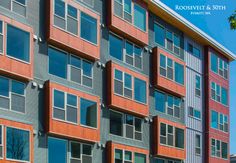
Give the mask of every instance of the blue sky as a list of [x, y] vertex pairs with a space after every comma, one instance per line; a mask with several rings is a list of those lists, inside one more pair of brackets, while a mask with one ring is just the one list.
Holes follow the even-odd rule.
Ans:
[[[226, 10], [216, 11], [211, 11], [211, 15], [191, 15], [189, 11], [180, 11], [174, 10], [177, 12], [188, 20], [195, 25], [201, 29], [220, 43], [230, 50], [236, 54], [236, 30], [234, 31], [230, 30], [228, 22], [228, 18], [236, 9], [236, 1], [234, 0], [179, 0], [160, 0], [164, 3], [170, 7], [170, 8], [175, 9], [176, 5], [224, 5]], [[236, 79], [236, 60], [230, 64], [230, 120], [231, 126], [230, 133], [230, 142], [231, 140], [230, 149], [230, 154], [236, 154], [236, 98], [235, 100], [236, 94], [236, 85], [235, 87]]]

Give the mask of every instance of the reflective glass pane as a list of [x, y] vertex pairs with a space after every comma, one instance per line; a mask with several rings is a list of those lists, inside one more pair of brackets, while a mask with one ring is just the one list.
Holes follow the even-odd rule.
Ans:
[[115, 79], [122, 80], [123, 80], [123, 75], [122, 71], [120, 71], [116, 69], [115, 70]]
[[134, 96], [135, 100], [136, 100], [143, 103], [146, 103], [146, 95], [147, 97], [146, 92], [146, 82], [137, 78], [135, 78], [134, 81], [134, 90], [135, 98]]
[[65, 18], [65, 2], [64, 2], [61, 0], [55, 0], [54, 3], [54, 10], [56, 11], [54, 11], [56, 15], [60, 16], [61, 17]]
[[123, 60], [123, 40], [113, 35], [109, 35], [109, 49], [110, 55], [120, 60]]
[[184, 148], [184, 130], [183, 129], [175, 128], [175, 134], [176, 138], [175, 142], [175, 146], [179, 148]]
[[211, 54], [211, 70], [216, 73], [218, 73], [218, 59], [216, 55], [212, 53]]
[[64, 110], [65, 105], [64, 96], [64, 92], [58, 91], [59, 90], [54, 90], [54, 106], [56, 107], [63, 108]]
[[25, 89], [25, 84], [23, 83], [12, 80], [12, 92], [15, 93], [22, 95], [24, 95]]
[[9, 79], [1, 77], [0, 78], [0, 95], [3, 96], [9, 97]]
[[146, 10], [138, 5], [136, 4], [134, 4], [134, 25], [140, 29], [144, 31], [146, 31]]
[[73, 18], [77, 19], [77, 9], [74, 7], [70, 5], [69, 4], [67, 9], [68, 11], [68, 15], [72, 16]]
[[124, 0], [124, 9], [127, 13], [131, 14], [131, 2], [133, 1], [129, 0]]
[[132, 44], [128, 42], [126, 42], [125, 46], [126, 44], [126, 54], [131, 55], [129, 56], [133, 56], [133, 50], [134, 52], [133, 48], [133, 44]]
[[227, 105], [228, 105], [228, 93], [227, 88], [226, 90], [223, 86], [221, 89], [222, 103], [222, 104]]
[[71, 143], [71, 157], [79, 159], [81, 154], [80, 147], [80, 143], [72, 142]]
[[180, 47], [180, 37], [176, 35], [174, 35], [174, 45], [178, 47]]
[[175, 62], [175, 81], [178, 83], [183, 85], [184, 83], [184, 69], [183, 65], [179, 64]]
[[146, 163], [146, 155], [138, 153], [135, 153], [135, 163]]
[[72, 63], [69, 63], [73, 66], [78, 67], [76, 68], [81, 68], [81, 59], [73, 56], [71, 56], [70, 61]]
[[67, 141], [62, 139], [60, 139], [49, 137], [48, 140], [48, 159], [49, 163], [66, 163], [67, 161]]
[[83, 60], [83, 66], [82, 64], [83, 68], [83, 75], [87, 75], [86, 76], [92, 77], [92, 65], [93, 67], [92, 63], [91, 63], [87, 61]]
[[122, 129], [123, 131], [122, 123], [123, 125], [122, 114], [115, 112], [110, 111], [110, 133], [115, 135], [122, 136], [123, 134]]
[[126, 88], [130, 88], [131, 90], [132, 86], [132, 76], [128, 74], [125, 73], [125, 86]]
[[165, 107], [166, 98], [165, 94], [157, 91], [155, 93], [155, 109], [161, 112], [165, 113], [165, 109], [166, 105]]
[[159, 25], [158, 24], [154, 24], [155, 39], [155, 42], [163, 46], [165, 46], [165, 29]]
[[95, 102], [81, 98], [80, 103], [80, 108], [81, 112], [80, 113], [80, 121], [82, 125], [93, 127], [97, 127], [97, 106], [96, 102]]
[[215, 111], [211, 111], [211, 127], [217, 129], [218, 127], [218, 113]]
[[87, 155], [91, 155], [92, 153], [92, 149], [91, 145], [89, 145], [83, 144], [83, 154]]
[[72, 105], [70, 106], [75, 106], [76, 108], [77, 104], [77, 96], [71, 94], [67, 94], [67, 104]]

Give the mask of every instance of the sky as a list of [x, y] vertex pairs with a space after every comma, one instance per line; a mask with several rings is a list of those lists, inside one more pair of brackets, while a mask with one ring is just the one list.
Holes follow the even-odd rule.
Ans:
[[[180, 0], [160, 0], [181, 15], [213, 38], [231, 51], [236, 55], [236, 30], [230, 30], [228, 21], [228, 17], [236, 10], [236, 0]], [[236, 61], [230, 63], [230, 154], [236, 154], [236, 98], [236, 85], [235, 87], [236, 79]], [[189, 6], [196, 5], [205, 5], [205, 6], [209, 5], [211, 8], [210, 15], [205, 14], [203, 15], [197, 15], [191, 14], [191, 11], [183, 10], [176, 10], [177, 6], [175, 5], [181, 6], [185, 5]], [[214, 6], [216, 10], [213, 10], [213, 5], [218, 5], [223, 7]]]

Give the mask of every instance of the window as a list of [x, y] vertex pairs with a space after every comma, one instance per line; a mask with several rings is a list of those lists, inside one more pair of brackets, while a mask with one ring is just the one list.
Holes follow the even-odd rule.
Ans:
[[180, 37], [178, 35], [174, 34], [174, 53], [178, 55], [180, 55]]
[[115, 163], [122, 163], [123, 161], [123, 151], [119, 149], [115, 149]]
[[201, 120], [201, 111], [193, 107], [189, 107], [189, 116], [199, 120]]
[[212, 71], [226, 79], [228, 79], [228, 67], [229, 67], [227, 62], [220, 58], [215, 54], [213, 53], [211, 53], [211, 69]]
[[226, 88], [222, 87], [214, 82], [211, 82], [211, 96], [212, 100], [222, 103], [224, 105], [228, 106], [228, 90]]
[[223, 142], [219, 140], [213, 139], [211, 139], [211, 155], [212, 157], [216, 157], [226, 159], [228, 159], [228, 143]]
[[111, 56], [115, 58], [125, 62], [126, 63], [139, 69], [142, 69], [142, 63], [143, 49], [134, 44], [129, 41], [115, 36], [116, 35], [110, 34], [109, 37], [109, 51]]
[[194, 46], [190, 43], [188, 43], [187, 51], [191, 54], [193, 54], [195, 57], [200, 58], [200, 50], [196, 47]]
[[80, 101], [80, 111], [81, 109], [80, 116], [80, 120], [81, 124], [87, 126], [95, 128], [97, 128], [97, 106], [96, 102], [95, 102], [81, 98]]
[[154, 27], [155, 37], [155, 42], [161, 45], [161, 46], [165, 46], [165, 28], [160, 25], [156, 23], [154, 23]]
[[140, 6], [136, 4], [134, 4], [134, 25], [138, 28], [144, 31], [146, 31], [146, 10]]
[[201, 136], [197, 134], [195, 136], [195, 152], [197, 155], [201, 155]]
[[155, 108], [156, 110], [169, 115], [173, 116], [177, 118], [180, 118], [180, 114], [182, 106], [181, 106], [182, 104], [181, 99], [167, 94], [165, 94], [159, 91], [155, 91], [154, 95], [155, 97]]
[[7, 27], [7, 55], [14, 58], [27, 62], [29, 62], [30, 58], [30, 33], [22, 30], [13, 26], [8, 24]]
[[[48, 155], [49, 163], [56, 163], [54, 162], [66, 163], [68, 159], [67, 157], [69, 157], [69, 162], [74, 163], [72, 162], [88, 163], [92, 163], [92, 145], [81, 143], [73, 141], [67, 141], [67, 140], [50, 137], [48, 137]], [[69, 153], [69, 155], [66, 154]]]
[[120, 149], [115, 149], [115, 163], [130, 163], [134, 162], [132, 161], [133, 159], [132, 155], [133, 155], [131, 151], [128, 151]]
[[22, 16], [26, 17], [26, 9], [27, 5], [26, 7], [27, 0], [0, 0], [0, 6], [1, 6], [8, 9], [9, 10], [10, 10]]
[[30, 161], [30, 135], [29, 131], [18, 129], [10, 127], [7, 127], [6, 130], [6, 158], [9, 159], [21, 161]]
[[3, 35], [4, 24], [3, 21], [0, 21], [0, 54], [3, 53], [3, 37], [4, 33]]
[[75, 1], [81, 2], [91, 7], [94, 7], [94, 0], [77, 0]]
[[128, 151], [125, 151], [125, 163], [132, 163], [133, 158], [132, 157], [132, 152]]
[[135, 163], [146, 163], [146, 155], [145, 154], [135, 153], [134, 157], [135, 156], [134, 158], [135, 160]]
[[20, 82], [3, 77], [0, 76], [0, 108], [9, 110], [22, 113], [25, 113], [25, 84]]
[[146, 103], [146, 82], [137, 78], [134, 78], [134, 99], [139, 102], [144, 103]]
[[3, 147], [4, 149], [3, 144], [4, 140], [4, 136], [3, 132], [4, 130], [2, 125], [0, 125], [0, 158], [3, 158], [3, 149], [4, 151]]
[[171, 146], [179, 148], [184, 148], [184, 130], [176, 127], [173, 127], [173, 126], [162, 123], [160, 123], [160, 144]]
[[184, 85], [184, 66], [178, 63], [173, 61], [172, 59], [168, 58], [162, 54], [160, 54], [160, 61], [159, 59], [160, 65], [160, 75], [165, 77], [171, 80], [173, 80], [177, 83], [182, 84], [180, 85]]
[[95, 44], [97, 44], [97, 20], [94, 18], [82, 12], [81, 13], [81, 38], [82, 38]]
[[49, 73], [56, 76], [66, 79], [68, 79], [71, 81], [84, 86], [92, 88], [93, 84], [93, 64], [90, 62], [86, 60], [56, 49], [50, 47], [48, 50], [49, 60]]
[[[140, 140], [141, 142], [142, 138], [142, 131], [143, 133], [142, 126], [143, 122], [142, 119], [138, 118], [128, 114], [124, 114], [114, 111], [110, 111], [110, 133], [114, 135], [123, 136], [130, 139]], [[124, 125], [124, 129], [123, 127]]]
[[211, 113], [211, 127], [215, 129], [222, 130], [220, 131], [228, 132], [228, 116], [221, 113], [215, 112], [217, 111], [212, 110]]
[[57, 90], [54, 90], [54, 98], [53, 113], [53, 117], [57, 119], [73, 123], [77, 123], [77, 107], [78, 109], [77, 102], [77, 96], [70, 94], [65, 93]]
[[201, 96], [201, 77], [198, 75], [196, 75], [195, 78], [195, 95], [197, 96]]

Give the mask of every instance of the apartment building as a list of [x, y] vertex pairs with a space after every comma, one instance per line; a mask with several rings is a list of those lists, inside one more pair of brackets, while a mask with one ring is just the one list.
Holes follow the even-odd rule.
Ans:
[[15, 163], [25, 162], [36, 163], [185, 163], [226, 163], [230, 162], [229, 151], [229, 63], [236, 59], [235, 55], [199, 29], [180, 16], [159, 0], [0, 0], [0, 162]]

